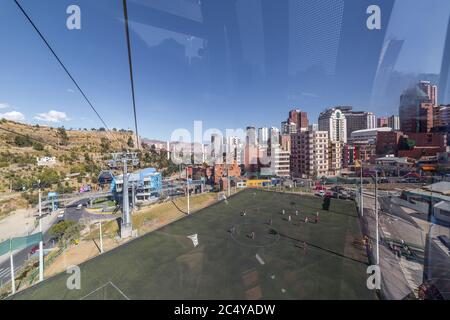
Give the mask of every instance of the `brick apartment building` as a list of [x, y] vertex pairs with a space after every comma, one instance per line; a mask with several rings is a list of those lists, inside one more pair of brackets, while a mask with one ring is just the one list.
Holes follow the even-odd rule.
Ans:
[[291, 176], [301, 178], [312, 177], [319, 177], [328, 175], [329, 167], [328, 152], [329, 144], [328, 131], [310, 131], [297, 132], [296, 134], [291, 135]]

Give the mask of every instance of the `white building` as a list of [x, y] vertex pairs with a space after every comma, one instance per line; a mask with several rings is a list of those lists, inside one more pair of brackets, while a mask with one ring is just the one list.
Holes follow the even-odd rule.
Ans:
[[226, 141], [227, 147], [226, 146], [227, 159], [227, 163], [233, 163], [234, 159], [238, 165], [241, 165], [243, 160], [243, 156], [244, 148], [243, 144], [240, 138], [236, 136], [230, 136], [232, 137], [227, 137]]
[[262, 127], [258, 129], [258, 144], [261, 146], [266, 146], [268, 145], [269, 135], [269, 128], [267, 127]]
[[319, 116], [319, 131], [328, 131], [329, 139], [332, 141], [339, 141], [345, 143], [347, 142], [347, 127], [346, 120], [345, 116], [341, 110], [337, 108], [332, 108], [322, 112]]
[[290, 175], [290, 152], [288, 151], [284, 151], [280, 148], [279, 147], [275, 149], [273, 149], [275, 165], [275, 175], [279, 177], [289, 177]]
[[350, 141], [354, 143], [358, 142], [361, 143], [375, 144], [376, 143], [377, 135], [378, 132], [388, 132], [392, 131], [392, 128], [388, 127], [382, 127], [380, 128], [368, 129], [362, 130], [358, 130], [351, 133], [351, 136], [349, 140]]
[[400, 129], [400, 117], [396, 115], [393, 115], [388, 118], [388, 127], [392, 128], [392, 130], [397, 131], [401, 130]]

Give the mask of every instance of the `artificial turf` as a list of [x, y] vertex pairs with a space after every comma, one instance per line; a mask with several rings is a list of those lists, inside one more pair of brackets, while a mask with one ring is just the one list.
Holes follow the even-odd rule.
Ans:
[[[354, 202], [332, 199], [329, 211], [322, 210], [323, 198], [248, 189], [233, 196], [226, 201], [222, 201], [130, 242], [80, 265], [81, 271], [81, 290], [68, 290], [65, 283], [70, 274], [62, 273], [15, 295], [13, 299], [235, 299], [374, 299], [374, 293], [366, 288], [366, 270], [368, 261], [365, 251], [358, 243], [361, 236], [356, 208]], [[197, 234], [199, 243], [196, 248], [187, 236]], [[317, 210], [320, 214], [318, 223], [314, 222]], [[308, 223], [303, 222], [308, 215]], [[253, 231], [254, 239], [249, 236]]]

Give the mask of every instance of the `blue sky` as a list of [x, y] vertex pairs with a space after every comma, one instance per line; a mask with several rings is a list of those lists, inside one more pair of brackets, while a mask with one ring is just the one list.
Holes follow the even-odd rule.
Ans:
[[[279, 126], [293, 107], [308, 111], [310, 122], [317, 122], [318, 113], [327, 107], [344, 104], [386, 115], [397, 113], [397, 91], [377, 108], [370, 101], [374, 74], [383, 42], [390, 38], [405, 40], [394, 69], [410, 80], [421, 73], [439, 73], [445, 34], [450, 12], [450, 2], [445, 0], [397, 0], [387, 21], [390, 0], [282, 0], [278, 1], [237, 0], [235, 8], [229, 2], [203, 0], [200, 8], [198, 0], [128, 0], [140, 134], [147, 138], [167, 139], [177, 127], [192, 130], [194, 120], [203, 120], [203, 128], [242, 128], [248, 125]], [[22, 0], [21, 3], [44, 34], [110, 127], [134, 128], [122, 7], [122, 1], [114, 0], [79, 1], [53, 0]], [[23, 122], [78, 128], [101, 127], [100, 122], [45, 46], [11, 0], [0, 2], [0, 36], [3, 45], [0, 51], [0, 115], [22, 118]], [[382, 8], [383, 31], [367, 31], [365, 6], [378, 2]], [[82, 12], [82, 30], [66, 29], [66, 8], [73, 3], [79, 5]], [[396, 85], [399, 91], [404, 83]]]

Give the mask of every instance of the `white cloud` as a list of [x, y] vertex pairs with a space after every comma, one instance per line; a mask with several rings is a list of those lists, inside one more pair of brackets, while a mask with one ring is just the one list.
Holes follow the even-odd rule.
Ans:
[[5, 113], [0, 113], [0, 118], [12, 121], [20, 122], [25, 121], [25, 115], [20, 112], [16, 111], [13, 111]]
[[0, 109], [5, 109], [10, 107], [11, 106], [7, 103], [1, 103], [0, 101]]
[[72, 89], [70, 88], [66, 90], [68, 91], [66, 92], [72, 93], [76, 92]]
[[47, 122], [56, 122], [67, 121], [71, 120], [67, 117], [66, 113], [58, 111], [52, 110], [48, 111], [50, 112], [45, 113], [41, 113], [35, 116], [34, 119]]

